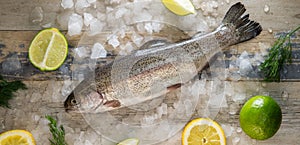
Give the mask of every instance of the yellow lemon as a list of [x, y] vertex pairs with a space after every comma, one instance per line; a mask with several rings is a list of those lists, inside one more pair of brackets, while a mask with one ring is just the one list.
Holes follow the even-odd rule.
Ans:
[[199, 118], [193, 120], [186, 125], [182, 134], [182, 145], [208, 145], [206, 144], [215, 145], [226, 145], [226, 140], [223, 129], [221, 128], [219, 124], [212, 120], [207, 118]]
[[195, 13], [195, 9], [193, 5], [190, 0], [162, 0], [162, 2], [165, 6], [168, 9], [172, 12], [178, 15], [182, 15], [181, 16]]
[[35, 145], [35, 142], [33, 137], [31, 133], [27, 131], [23, 130], [13, 130], [5, 132], [1, 134], [0, 135], [0, 144], [3, 145]]

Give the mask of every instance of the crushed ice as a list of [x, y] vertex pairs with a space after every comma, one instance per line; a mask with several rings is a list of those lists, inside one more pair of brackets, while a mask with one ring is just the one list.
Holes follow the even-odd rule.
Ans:
[[82, 16], [75, 13], [73, 13], [70, 17], [68, 23], [68, 34], [71, 36], [81, 34], [83, 24], [83, 20]]

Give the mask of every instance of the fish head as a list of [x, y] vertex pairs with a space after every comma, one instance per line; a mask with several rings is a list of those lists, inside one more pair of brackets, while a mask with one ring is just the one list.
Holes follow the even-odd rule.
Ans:
[[96, 92], [91, 92], [86, 95], [80, 93], [76, 93], [72, 92], [67, 98], [64, 103], [64, 105], [66, 112], [85, 113], [90, 113], [95, 112], [96, 109], [103, 105], [104, 101], [104, 99], [102, 95]]

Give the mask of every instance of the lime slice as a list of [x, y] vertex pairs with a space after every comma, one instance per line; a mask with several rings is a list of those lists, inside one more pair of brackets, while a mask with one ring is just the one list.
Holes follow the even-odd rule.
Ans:
[[67, 56], [68, 50], [68, 45], [66, 39], [63, 34], [60, 33], [58, 29], [54, 28], [48, 28], [50, 29], [45, 29], [38, 33], [33, 40], [29, 48], [29, 58], [31, 63], [36, 67], [43, 71], [48, 71], [55, 70], [60, 67], [63, 63]]
[[280, 107], [272, 97], [268, 96], [255, 96], [250, 99], [245, 103], [240, 112], [240, 123], [241, 127], [245, 133], [249, 136], [254, 139], [260, 140], [264, 140], [269, 138], [273, 136], [278, 130], [280, 127], [282, 119], [282, 113]]
[[139, 140], [135, 138], [131, 138], [127, 139], [117, 144], [118, 145], [138, 145], [139, 144]]
[[195, 13], [195, 9], [193, 5], [190, 0], [162, 0], [162, 2], [165, 6], [168, 9], [172, 12], [178, 15], [181, 15], [182, 16]]
[[12, 130], [5, 132], [1, 134], [0, 135], [0, 145], [35, 145], [35, 141], [31, 133], [27, 131], [23, 130]]
[[197, 118], [199, 119], [195, 119], [188, 123], [185, 127], [182, 134], [182, 145], [224, 145], [226, 144], [226, 140], [223, 129], [221, 127], [219, 124], [212, 120], [207, 118]]

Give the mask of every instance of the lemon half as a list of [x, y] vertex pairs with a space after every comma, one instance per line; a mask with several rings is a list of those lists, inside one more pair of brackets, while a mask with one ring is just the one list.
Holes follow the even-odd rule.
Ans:
[[1, 134], [0, 135], [0, 145], [35, 145], [35, 141], [31, 133], [25, 130], [12, 130], [10, 131], [5, 132]]
[[221, 128], [219, 124], [214, 121], [210, 119], [204, 118], [199, 118], [193, 120], [186, 125], [182, 134], [182, 145], [208, 145], [206, 144], [215, 145], [224, 145], [226, 144], [226, 140], [223, 129]]
[[36, 67], [43, 71], [46, 71], [55, 70], [60, 67], [63, 63], [67, 56], [68, 50], [68, 44], [63, 34], [61, 34], [59, 30], [55, 28], [48, 28], [50, 29], [45, 29], [39, 32], [35, 37], [31, 43], [30, 47], [29, 48], [29, 58], [31, 63]]
[[178, 15], [182, 16], [190, 14], [194, 14], [195, 13], [195, 9], [193, 5], [190, 0], [162, 0], [162, 2], [165, 6], [168, 9], [172, 12]]

